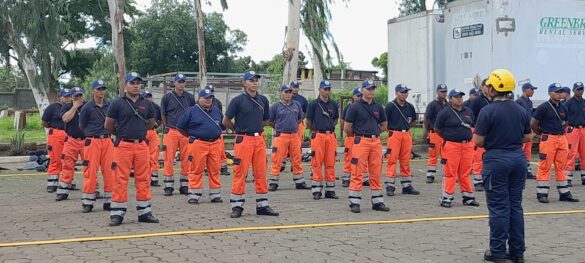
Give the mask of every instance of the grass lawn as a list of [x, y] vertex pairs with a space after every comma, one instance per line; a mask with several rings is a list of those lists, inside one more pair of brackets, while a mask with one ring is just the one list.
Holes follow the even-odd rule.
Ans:
[[[27, 126], [23, 129], [19, 131], [24, 132], [25, 136], [25, 143], [38, 142], [42, 142], [46, 141], [46, 136], [45, 129], [42, 127], [39, 114], [34, 114], [27, 117]], [[13, 117], [5, 117], [0, 119], [0, 143], [10, 143], [10, 140], [16, 135], [16, 131], [13, 127]]]

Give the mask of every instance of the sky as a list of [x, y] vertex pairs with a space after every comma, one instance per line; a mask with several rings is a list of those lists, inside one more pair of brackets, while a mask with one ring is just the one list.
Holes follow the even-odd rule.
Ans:
[[[387, 20], [398, 16], [398, 5], [395, 0], [351, 0], [347, 3], [337, 0], [331, 7], [332, 20], [330, 24], [330, 29], [343, 56], [346, 63], [350, 63], [351, 69], [368, 70], [382, 70], [374, 68], [371, 64], [371, 60], [387, 50]], [[226, 23], [230, 28], [243, 30], [248, 36], [248, 42], [243, 52], [237, 54], [243, 56], [251, 56], [254, 61], [269, 60], [275, 55], [281, 53], [285, 44], [285, 29], [288, 19], [288, 0], [228, 0], [228, 10], [222, 11], [218, 0], [210, 0], [212, 6], [204, 5], [204, 12], [222, 12]], [[300, 45], [300, 50], [307, 56], [310, 46], [305, 36], [301, 36]], [[140, 10], [145, 10], [150, 4], [150, 0], [136, 0]], [[311, 68], [310, 59], [307, 59]]]

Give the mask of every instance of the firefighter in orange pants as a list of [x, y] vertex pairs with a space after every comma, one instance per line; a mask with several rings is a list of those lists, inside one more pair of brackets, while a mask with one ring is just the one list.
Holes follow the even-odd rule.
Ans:
[[429, 103], [426, 109], [423, 122], [423, 138], [428, 138], [429, 142], [429, 147], [428, 151], [429, 157], [427, 164], [426, 183], [433, 183], [436, 175], [437, 167], [437, 160], [439, 159], [441, 147], [443, 140], [434, 130], [434, 126], [436, 118], [439, 112], [444, 109], [446, 105], [447, 87], [445, 84], [441, 84], [436, 87], [437, 95], [437, 99]]
[[[221, 148], [222, 146], [221, 153], [221, 167], [220, 174], [225, 176], [229, 176], [231, 175], [229, 171], [228, 172], [227, 158], [225, 150], [225, 145], [223, 135], [222, 135], [220, 139], [221, 141]], [[214, 97], [213, 96], [212, 106], [216, 107], [220, 110], [218, 111], [223, 114], [223, 106], [221, 102], [221, 101]], [[210, 85], [206, 86], [209, 88], [211, 92], [214, 92], [214, 86]], [[225, 125], [224, 127], [220, 120], [220, 127], [222, 128], [222, 132], [226, 131]]]
[[203, 171], [207, 168], [209, 183], [209, 196], [212, 203], [223, 203], [220, 194], [221, 189], [220, 174], [222, 144], [221, 135], [223, 130], [220, 124], [222, 120], [223, 116], [221, 112], [217, 107], [213, 106], [214, 93], [210, 87], [207, 86], [198, 92], [198, 103], [194, 106], [187, 109], [177, 123], [177, 127], [182, 134], [189, 137], [188, 156], [190, 162], [189, 175], [189, 183], [188, 204], [198, 204], [203, 192]]
[[96, 201], [96, 189], [98, 181], [98, 167], [101, 172], [103, 177], [104, 197], [103, 209], [109, 212], [111, 205], [111, 199], [113, 179], [112, 168], [112, 164], [113, 146], [110, 134], [104, 127], [105, 118], [110, 105], [105, 99], [105, 94], [106, 86], [102, 80], [97, 80], [92, 83], [92, 90], [93, 100], [85, 104], [81, 109], [79, 116], [79, 126], [83, 131], [86, 139], [84, 144], [83, 179], [82, 206], [83, 213], [91, 212]]
[[441, 151], [444, 174], [442, 186], [442, 195], [440, 205], [448, 208], [452, 207], [456, 183], [458, 180], [462, 194], [462, 201], [463, 205], [472, 206], [479, 206], [479, 203], [475, 200], [474, 191], [470, 178], [471, 167], [473, 159], [473, 147], [472, 136], [473, 114], [471, 109], [463, 106], [463, 97], [465, 93], [457, 89], [454, 89], [449, 92], [450, 105], [438, 114], [435, 123], [434, 129], [444, 140]]
[[[482, 158], [485, 152], [485, 148], [474, 146], [474, 156], [471, 173], [475, 191], [479, 192], [483, 191], [483, 182], [481, 173], [482, 173], [483, 162]], [[477, 120], [480, 112], [482, 108], [489, 104], [491, 100], [488, 94], [488, 88], [486, 84], [487, 79], [484, 79], [481, 84], [481, 94], [475, 99], [470, 103], [469, 107], [472, 111], [474, 115], [474, 119]]]
[[373, 100], [376, 86], [372, 80], [367, 80], [362, 83], [362, 98], [351, 104], [345, 116], [344, 131], [349, 135], [353, 135], [354, 141], [352, 147], [352, 170], [349, 195], [349, 200], [351, 212], [356, 213], [360, 212], [361, 195], [363, 184], [363, 180], [362, 175], [368, 170], [370, 177], [370, 182], [372, 209], [378, 211], [389, 211], [389, 208], [385, 206], [383, 199], [381, 179], [382, 161], [381, 156], [382, 154], [381, 143], [379, 135], [387, 129], [387, 120], [383, 107]]
[[164, 161], [164, 196], [171, 196], [174, 190], [174, 162], [177, 149], [179, 150], [180, 161], [181, 165], [180, 174], [181, 174], [179, 192], [184, 195], [188, 195], [188, 178], [187, 176], [189, 164], [187, 158], [187, 153], [188, 137], [183, 136], [176, 128], [176, 123], [187, 108], [195, 105], [195, 99], [192, 94], [184, 90], [186, 83], [186, 76], [183, 74], [176, 74], [174, 80], [174, 90], [164, 95], [161, 101], [161, 116], [165, 127], [163, 139]]
[[[335, 192], [335, 168], [337, 141], [334, 132], [339, 116], [338, 104], [330, 98], [331, 90], [331, 85], [329, 81], [321, 81], [319, 89], [319, 97], [309, 104], [306, 114], [306, 127], [311, 130], [311, 148], [312, 190], [313, 200], [319, 200], [322, 195], [323, 181], [325, 181], [325, 198], [334, 199], [339, 199]], [[325, 169], [325, 175], [323, 175], [323, 165]]]
[[297, 132], [298, 130], [298, 124], [303, 118], [303, 112], [299, 102], [292, 100], [292, 87], [283, 84], [280, 89], [280, 96], [281, 100], [270, 107], [270, 116], [269, 123], [274, 128], [274, 132], [272, 152], [272, 170], [271, 168], [268, 191], [276, 191], [278, 188], [282, 162], [289, 153], [293, 172], [293, 179], [296, 189], [311, 189], [305, 182], [303, 175], [303, 169], [301, 163], [301, 147]]
[[67, 136], [64, 141], [65, 142], [62, 155], [62, 173], [59, 179], [59, 185], [56, 194], [56, 201], [61, 201], [67, 199], [72, 186], [75, 169], [75, 165], [79, 156], [84, 161], [83, 151], [85, 136], [79, 125], [79, 113], [81, 109], [85, 104], [84, 93], [84, 89], [75, 86], [71, 91], [73, 99], [73, 103], [64, 105], [61, 110], [61, 117], [65, 125], [65, 129]]
[[150, 162], [151, 180], [150, 185], [153, 187], [160, 187], [158, 173], [159, 169], [160, 147], [160, 140], [158, 132], [158, 128], [162, 122], [161, 115], [161, 107], [152, 101], [152, 92], [145, 90], [141, 92], [141, 96], [145, 98], [152, 103], [155, 111], [155, 127], [147, 131], [147, 135], [146, 137], [149, 149]]
[[61, 155], [63, 150], [65, 137], [67, 136], [63, 126], [65, 126], [61, 118], [61, 108], [65, 105], [71, 103], [71, 94], [69, 89], [61, 89], [59, 92], [59, 102], [53, 103], [46, 108], [41, 119], [42, 123], [42, 126], [48, 129], [47, 142], [47, 148], [50, 161], [47, 172], [48, 175], [47, 180], [47, 192], [52, 193], [56, 191], [57, 189], [59, 178], [59, 174], [61, 173], [62, 165]]
[[[303, 114], [303, 119], [298, 124], [298, 129], [297, 134], [299, 138], [301, 147], [304, 141], [304, 136], [305, 130], [304, 119], [308, 106], [308, 102], [306, 98], [300, 94], [300, 88], [301, 82], [295, 80], [290, 83], [290, 87], [292, 88], [292, 100], [297, 101], [301, 106]], [[282, 160], [281, 173], [285, 168], [287, 159], [291, 156], [288, 154], [286, 159]], [[292, 165], [291, 166], [291, 172], [294, 172]], [[301, 156], [302, 154], [302, 147], [301, 149]]]
[[146, 140], [147, 131], [155, 127], [155, 111], [152, 103], [140, 95], [142, 79], [137, 72], [129, 72], [125, 78], [126, 94], [112, 102], [106, 116], [105, 127], [110, 133], [115, 135], [112, 169], [114, 173], [114, 179], [112, 200], [109, 226], [117, 226], [121, 224], [127, 211], [128, 187], [129, 175], [133, 167], [135, 176], [134, 176], [136, 191], [136, 206], [138, 214], [138, 222], [156, 223], [160, 221], [152, 215], [151, 202], [149, 150]]
[[540, 135], [539, 152], [539, 162], [537, 176], [537, 198], [540, 203], [549, 203], [548, 197], [550, 186], [549, 182], [550, 178], [550, 169], [554, 163], [555, 169], [555, 178], [557, 182], [557, 189], [559, 192], [559, 201], [578, 202], [579, 200], [573, 197], [569, 189], [565, 172], [565, 168], [567, 161], [568, 145], [564, 130], [567, 118], [567, 110], [560, 102], [562, 90], [561, 84], [553, 83], [548, 88], [550, 100], [538, 106], [531, 120], [531, 128], [536, 134]]
[[409, 131], [410, 127], [416, 122], [417, 116], [413, 105], [406, 101], [410, 89], [405, 84], [397, 84], [395, 88], [396, 99], [390, 102], [386, 106], [385, 111], [388, 121], [388, 137], [386, 154], [387, 162], [385, 186], [387, 195], [394, 196], [395, 192], [396, 164], [398, 160], [400, 163], [400, 171], [402, 190], [402, 194], [418, 195], [421, 193], [415, 189], [412, 184], [412, 177], [410, 169], [410, 164], [412, 144], [412, 137]]
[[[243, 211], [246, 177], [250, 164], [252, 167], [256, 193], [256, 215], [278, 216], [279, 214], [271, 209], [268, 204], [267, 185], [266, 172], [267, 168], [266, 145], [263, 127], [268, 124], [269, 117], [269, 103], [266, 97], [258, 93], [260, 76], [252, 72], [246, 72], [243, 76], [244, 92], [231, 100], [227, 108], [223, 123], [225, 127], [236, 132], [234, 151], [234, 173], [231, 192], [230, 202], [232, 210], [230, 217], [235, 218], [240, 218]], [[235, 123], [230, 120], [235, 118]]]
[[[533, 96], [534, 92], [537, 88], [530, 83], [526, 83], [522, 85], [522, 92], [523, 92], [522, 96], [515, 101], [517, 103], [523, 108], [525, 109], [527, 114], [530, 119], [534, 110], [532, 100], [529, 98]], [[533, 143], [531, 139], [529, 142], [523, 143], [522, 147], [526, 157], [527, 161], [527, 169], [528, 167], [527, 179], [537, 179], [532, 173], [530, 162], [531, 162]]]
[[[585, 101], [583, 98], [584, 87], [582, 82], [575, 82], [573, 88], [574, 96], [565, 102], [564, 106], [567, 108], [568, 127], [566, 128], [566, 132], [569, 145], [568, 161], [567, 164], [566, 171], [568, 178], [568, 184], [571, 188], [574, 173], [575, 171], [575, 159], [585, 160]], [[581, 181], [584, 186], [585, 184], [585, 176], [581, 175]]]
[[[344, 140], [344, 154], [343, 171], [344, 173], [342, 177], [342, 187], [349, 187], [352, 170], [351, 162], [352, 156], [352, 150], [354, 138], [348, 134], [347, 134]], [[352, 102], [347, 105], [343, 110], [341, 117], [340, 115], [341, 123], [341, 127], [345, 127], [345, 117], [349, 108], [353, 103], [358, 101], [362, 99], [361, 87], [355, 87], [352, 92]], [[363, 174], [364, 180], [363, 185], [369, 185], [369, 180], [366, 176], [366, 174]]]

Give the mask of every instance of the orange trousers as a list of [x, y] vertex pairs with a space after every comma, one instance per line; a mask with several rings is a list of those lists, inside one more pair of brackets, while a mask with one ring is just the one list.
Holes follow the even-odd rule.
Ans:
[[158, 182], [159, 159], [160, 155], [159, 149], [160, 139], [157, 130], [148, 130], [147, 133], [146, 138], [148, 142], [149, 154], [150, 158], [149, 160], [151, 176], [151, 181], [156, 182]]
[[180, 181], [180, 187], [187, 187], [188, 183], [188, 176], [187, 178], [189, 164], [188, 161], [187, 147], [188, 143], [188, 137], [183, 136], [179, 131], [173, 128], [167, 128], [166, 132], [163, 137], [164, 149], [164, 177], [165, 175], [164, 184], [165, 188], [174, 188], [174, 160], [176, 155], [177, 149], [179, 150], [181, 167], [180, 172], [181, 176]]
[[221, 143], [220, 147], [221, 147], [221, 156], [220, 162], [221, 164], [225, 164], [227, 160], [227, 157], [225, 153], [225, 144], [223, 134], [222, 134], [220, 139]]
[[203, 174], [206, 167], [207, 169], [209, 184], [209, 194], [211, 199], [218, 197], [220, 197], [221, 184], [220, 179], [220, 171], [223, 141], [220, 139], [210, 142], [190, 138], [188, 148], [188, 157], [190, 164], [189, 172], [188, 199], [193, 199], [198, 200], [202, 197], [203, 179]]
[[101, 172], [103, 180], [104, 196], [104, 203], [110, 203], [112, 194], [113, 174], [112, 168], [113, 148], [113, 144], [111, 138], [86, 138], [84, 143], [83, 156], [84, 156], [82, 200], [83, 204], [88, 205], [94, 205], [96, 198], [95, 194], [98, 181], [98, 167]]
[[65, 131], [57, 129], [52, 128], [48, 129], [47, 142], [47, 148], [50, 161], [47, 172], [48, 176], [47, 181], [47, 187], [58, 187], [59, 175], [62, 169], [62, 161], [61, 157], [63, 150], [65, 137], [67, 136]]
[[84, 139], [77, 139], [67, 136], [64, 141], [64, 146], [62, 156], [62, 173], [59, 180], [59, 185], [56, 194], [68, 194], [72, 184], [75, 170], [75, 165], [79, 156], [84, 161], [84, 155], [83, 151], [84, 145]]
[[303, 122], [304, 121], [302, 121], [298, 123], [298, 129], [297, 134], [299, 138], [300, 142], [300, 144], [301, 146], [304, 140], [305, 126]]
[[[337, 143], [336, 136], [332, 133], [325, 133], [311, 132], [311, 146], [312, 156], [311, 160], [312, 178], [312, 192], [321, 192], [323, 185], [323, 181], [325, 181], [325, 191], [334, 191], [336, 177], [335, 172], [336, 153]], [[325, 175], [323, 175], [323, 167], [324, 165]]]
[[568, 151], [569, 149], [566, 169], [568, 171], [575, 171], [575, 159], [585, 160], [585, 128], [580, 128], [566, 127], [566, 136], [569, 144]]
[[451, 202], [454, 198], [455, 187], [458, 180], [462, 195], [464, 200], [469, 199], [474, 199], [474, 189], [471, 183], [470, 174], [472, 166], [474, 147], [473, 142], [469, 141], [464, 143], [445, 141], [441, 151], [444, 174], [443, 177], [442, 190], [442, 201]]
[[346, 174], [351, 174], [352, 172], [352, 167], [351, 163], [354, 138], [353, 136], [346, 136], [344, 140], [344, 155], [343, 172]]
[[120, 141], [114, 144], [114, 150], [112, 168], [114, 175], [114, 180], [111, 210], [110, 216], [124, 216], [127, 209], [128, 187], [129, 176], [132, 168], [134, 169], [134, 176], [136, 192], [136, 206], [139, 216], [145, 215], [151, 212], [151, 196], [150, 181], [149, 148], [145, 141], [133, 142]]
[[254, 180], [256, 193], [256, 199], [257, 207], [263, 207], [268, 206], [267, 185], [267, 180], [266, 176], [267, 168], [266, 145], [264, 133], [257, 136], [237, 135], [235, 139], [234, 152], [234, 173], [231, 192], [230, 203], [232, 208], [238, 207], [242, 208], [245, 201], [244, 195], [245, 191], [246, 178], [249, 167], [252, 166]]
[[363, 174], [369, 173], [372, 204], [383, 203], [382, 187], [381, 182], [382, 159], [380, 158], [382, 155], [381, 142], [379, 138], [372, 138], [356, 136], [354, 138], [352, 149], [352, 157], [351, 161], [352, 167], [351, 179], [349, 187], [349, 196], [350, 204], [360, 204], [363, 181]]
[[293, 171], [293, 180], [295, 184], [300, 184], [304, 183], [303, 170], [301, 163], [301, 145], [297, 133], [280, 133], [276, 132], [273, 138], [273, 144], [271, 156], [271, 160], [272, 162], [269, 183], [279, 185], [280, 170], [284, 159], [289, 155], [291, 160], [291, 164]]
[[412, 183], [412, 178], [410, 169], [410, 165], [412, 145], [412, 137], [409, 131], [394, 131], [388, 131], [388, 133], [386, 156], [387, 160], [385, 187], [395, 187], [396, 167], [397, 162], [399, 162], [401, 181], [402, 187], [409, 187]]
[[475, 184], [482, 184], [483, 180], [481, 174], [482, 174], [483, 164], [483, 156], [485, 152], [485, 148], [475, 146], [474, 148], [473, 159], [472, 170], [471, 172], [474, 185]]
[[568, 150], [568, 143], [565, 135], [558, 135], [540, 134], [539, 153], [539, 163], [536, 177], [537, 183], [537, 194], [541, 194], [548, 195], [550, 188], [550, 171], [553, 163], [555, 167], [555, 179], [557, 183], [557, 190], [562, 194], [569, 192], [567, 184], [567, 177], [565, 170], [567, 162]]
[[427, 162], [427, 177], [436, 175], [437, 167], [437, 161], [440, 157], [441, 153], [441, 146], [443, 143], [443, 139], [435, 132], [431, 130], [430, 132], [429, 130], [429, 147], [428, 152], [429, 158]]

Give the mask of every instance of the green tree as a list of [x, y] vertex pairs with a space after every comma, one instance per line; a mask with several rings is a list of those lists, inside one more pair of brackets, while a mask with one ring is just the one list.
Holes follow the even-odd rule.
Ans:
[[21, 73], [20, 71], [11, 70], [5, 66], [0, 66], [0, 92], [11, 92], [15, 88], [22, 88], [27, 87], [26, 79]]
[[371, 62], [371, 63], [374, 67], [382, 69], [383, 73], [383, 80], [386, 81], [388, 76], [388, 54], [387, 52], [383, 52], [379, 57], [374, 57]]
[[[399, 8], [400, 16], [404, 16], [417, 13], [422, 12], [427, 10], [426, 1], [424, 0], [400, 0], [399, 3]], [[436, 4], [439, 8], [443, 8], [447, 5], [446, 4], [456, 0], [434, 0], [432, 6], [429, 8], [434, 8]]]

